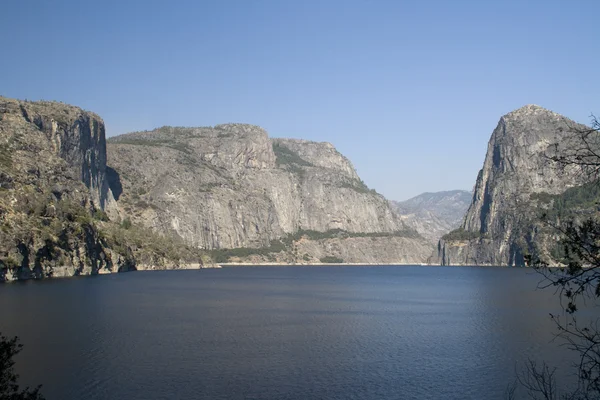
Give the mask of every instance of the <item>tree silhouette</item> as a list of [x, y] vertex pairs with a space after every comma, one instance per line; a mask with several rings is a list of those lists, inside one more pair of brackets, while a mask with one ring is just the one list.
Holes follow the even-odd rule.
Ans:
[[[518, 375], [515, 384], [507, 389], [507, 398], [514, 399], [517, 388], [524, 388], [530, 398], [550, 400], [561, 399], [586, 400], [591, 399], [600, 399], [600, 318], [597, 313], [600, 306], [600, 200], [596, 190], [590, 192], [595, 196], [592, 208], [588, 206], [584, 213], [579, 210], [566, 219], [547, 215], [542, 216], [542, 220], [558, 234], [563, 249], [560, 261], [563, 267], [557, 268], [534, 256], [528, 256], [526, 262], [533, 267], [542, 275], [541, 288], [556, 288], [563, 311], [562, 315], [550, 315], [557, 328], [556, 336], [561, 343], [578, 354], [578, 361], [575, 366], [577, 379], [577, 387], [560, 391], [556, 383], [555, 370], [544, 363], [539, 365], [530, 360]], [[600, 184], [600, 122], [592, 114], [592, 122], [590, 128], [569, 127], [562, 141], [551, 146], [545, 158], [556, 167], [562, 169], [576, 167], [580, 169], [592, 186]], [[585, 315], [580, 315], [582, 307], [586, 309]]]
[[17, 337], [9, 339], [0, 333], [0, 400], [43, 400], [44, 398], [39, 392], [40, 386], [33, 389], [27, 388], [21, 390], [17, 382], [18, 376], [14, 370], [15, 362], [13, 358], [21, 351], [23, 346], [18, 341]]

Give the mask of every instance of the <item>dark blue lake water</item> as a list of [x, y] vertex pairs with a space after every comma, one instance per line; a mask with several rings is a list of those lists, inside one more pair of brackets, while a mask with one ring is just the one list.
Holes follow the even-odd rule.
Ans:
[[216, 270], [141, 272], [102, 276], [0, 285], [0, 330], [7, 335], [18, 335], [26, 347], [16, 362], [26, 384], [43, 383], [43, 392], [49, 400], [60, 399], [389, 399], [502, 399], [507, 384], [514, 380], [516, 363], [538, 356], [556, 364], [566, 364], [565, 353], [551, 342], [553, 327], [547, 315], [560, 309], [553, 292], [535, 290], [540, 276], [526, 269], [459, 267], [241, 267]]

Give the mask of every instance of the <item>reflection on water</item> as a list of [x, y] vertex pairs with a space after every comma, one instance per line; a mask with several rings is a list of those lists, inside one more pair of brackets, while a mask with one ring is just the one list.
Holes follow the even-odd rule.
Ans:
[[534, 290], [540, 277], [524, 269], [457, 267], [247, 267], [216, 270], [149, 272], [4, 285], [0, 289], [0, 329], [7, 334], [20, 336], [26, 348], [18, 360], [19, 371], [29, 384], [43, 383], [47, 399], [379, 399], [502, 398], [506, 385], [514, 379], [515, 363], [537, 355], [557, 365], [567, 365], [566, 353], [551, 343], [553, 327], [547, 315], [559, 309], [552, 292]]

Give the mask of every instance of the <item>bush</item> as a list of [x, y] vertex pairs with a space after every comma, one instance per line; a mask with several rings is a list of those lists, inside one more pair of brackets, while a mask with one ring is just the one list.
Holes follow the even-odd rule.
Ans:
[[324, 232], [309, 230], [300, 230], [293, 234], [287, 235], [289, 236], [283, 240], [289, 243], [298, 240], [303, 237], [306, 237], [311, 240], [318, 240], [334, 238], [343, 238], [366, 237], [376, 238], [381, 237], [395, 237], [418, 238], [420, 235], [415, 230], [407, 229], [402, 231], [386, 232], [350, 232], [340, 229], [332, 229]]
[[160, 265], [165, 259], [175, 264], [183, 262], [198, 262], [209, 263], [210, 259], [205, 251], [192, 247], [185, 244], [182, 239], [175, 234], [169, 235], [160, 235], [150, 229], [133, 224], [128, 217], [120, 225], [114, 224], [108, 224], [102, 227], [98, 235], [106, 246], [128, 259], [134, 259], [139, 263], [147, 263]]
[[2, 259], [0, 259], [0, 267], [1, 267], [9, 269], [14, 269], [18, 267], [20, 265], [19, 264], [15, 258], [9, 256]]
[[21, 400], [43, 400], [44, 398], [39, 392], [41, 385], [31, 390], [30, 388], [20, 389], [17, 382], [19, 377], [15, 371], [14, 366], [16, 362], [12, 359], [22, 350], [22, 346], [16, 337], [9, 339], [0, 333], [0, 399]]
[[0, 145], [0, 167], [1, 167], [6, 170], [11, 168], [13, 163], [12, 158], [11, 150], [5, 145]]
[[457, 240], [455, 241], [462, 240], [471, 240], [478, 239], [482, 237], [481, 233], [477, 232], [467, 231], [462, 228], [458, 228], [441, 237], [443, 240], [450, 241]]
[[121, 226], [122, 228], [127, 230], [131, 228], [132, 226], [131, 220], [129, 218], [125, 218], [121, 223]]
[[268, 247], [254, 248], [243, 248], [221, 249], [215, 249], [210, 251], [212, 259], [217, 263], [226, 263], [233, 257], [244, 258], [253, 255], [267, 256], [271, 261], [275, 261], [273, 254], [288, 250], [286, 246], [281, 240], [273, 240]]
[[56, 214], [58, 218], [66, 220], [72, 222], [82, 218], [85, 219], [89, 219], [90, 215], [88, 211], [80, 204], [76, 202], [72, 201], [68, 199], [64, 199], [56, 202]]
[[598, 207], [598, 202], [600, 198], [600, 181], [595, 181], [581, 186], [570, 188], [560, 195], [555, 197], [555, 199], [552, 212], [548, 214], [553, 214], [560, 216], [574, 209], [582, 209]]
[[272, 146], [274, 152], [276, 157], [276, 165], [292, 165], [312, 167], [314, 165], [300, 157], [299, 154], [293, 151], [287, 147], [281, 144], [275, 142]]
[[107, 222], [109, 219], [108, 215], [104, 211], [99, 209], [95, 209], [92, 216], [95, 220]]
[[541, 203], [548, 204], [552, 202], [556, 196], [550, 194], [546, 192], [541, 192], [537, 193], [534, 193], [530, 194], [530, 200], [535, 201], [537, 201]]
[[332, 256], [327, 256], [320, 258], [320, 260], [323, 263], [331, 263], [340, 264], [344, 263], [344, 260], [340, 258]]
[[356, 180], [352, 180], [348, 182], [344, 182], [339, 186], [342, 188], [346, 188], [351, 189], [359, 193], [367, 194], [371, 194], [378, 195], [378, 193], [375, 189], [371, 189], [360, 179]]

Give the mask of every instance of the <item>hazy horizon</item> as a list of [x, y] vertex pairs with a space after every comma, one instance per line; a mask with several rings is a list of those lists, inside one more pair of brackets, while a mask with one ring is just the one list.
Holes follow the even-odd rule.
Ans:
[[592, 80], [596, 76], [595, 25], [600, 3], [589, 0], [567, 3], [560, 1], [455, 2], [431, 1], [414, 3], [383, 1], [368, 4], [360, 1], [331, 1], [279, 2], [264, 0], [242, 2], [237, 0], [165, 3], [154, 1], [83, 3], [72, 0], [45, 2], [8, 0], [0, 17], [0, 33], [9, 39], [3, 46], [1, 95], [30, 100], [59, 100], [98, 113], [106, 122], [108, 136], [165, 126], [210, 126], [234, 121], [262, 126], [273, 137], [287, 137], [330, 142], [353, 163], [364, 182], [390, 199], [402, 201], [425, 192], [459, 189], [471, 190], [484, 158], [489, 138], [501, 115], [528, 104], [536, 104], [586, 124], [592, 112], [600, 113], [600, 82]]

